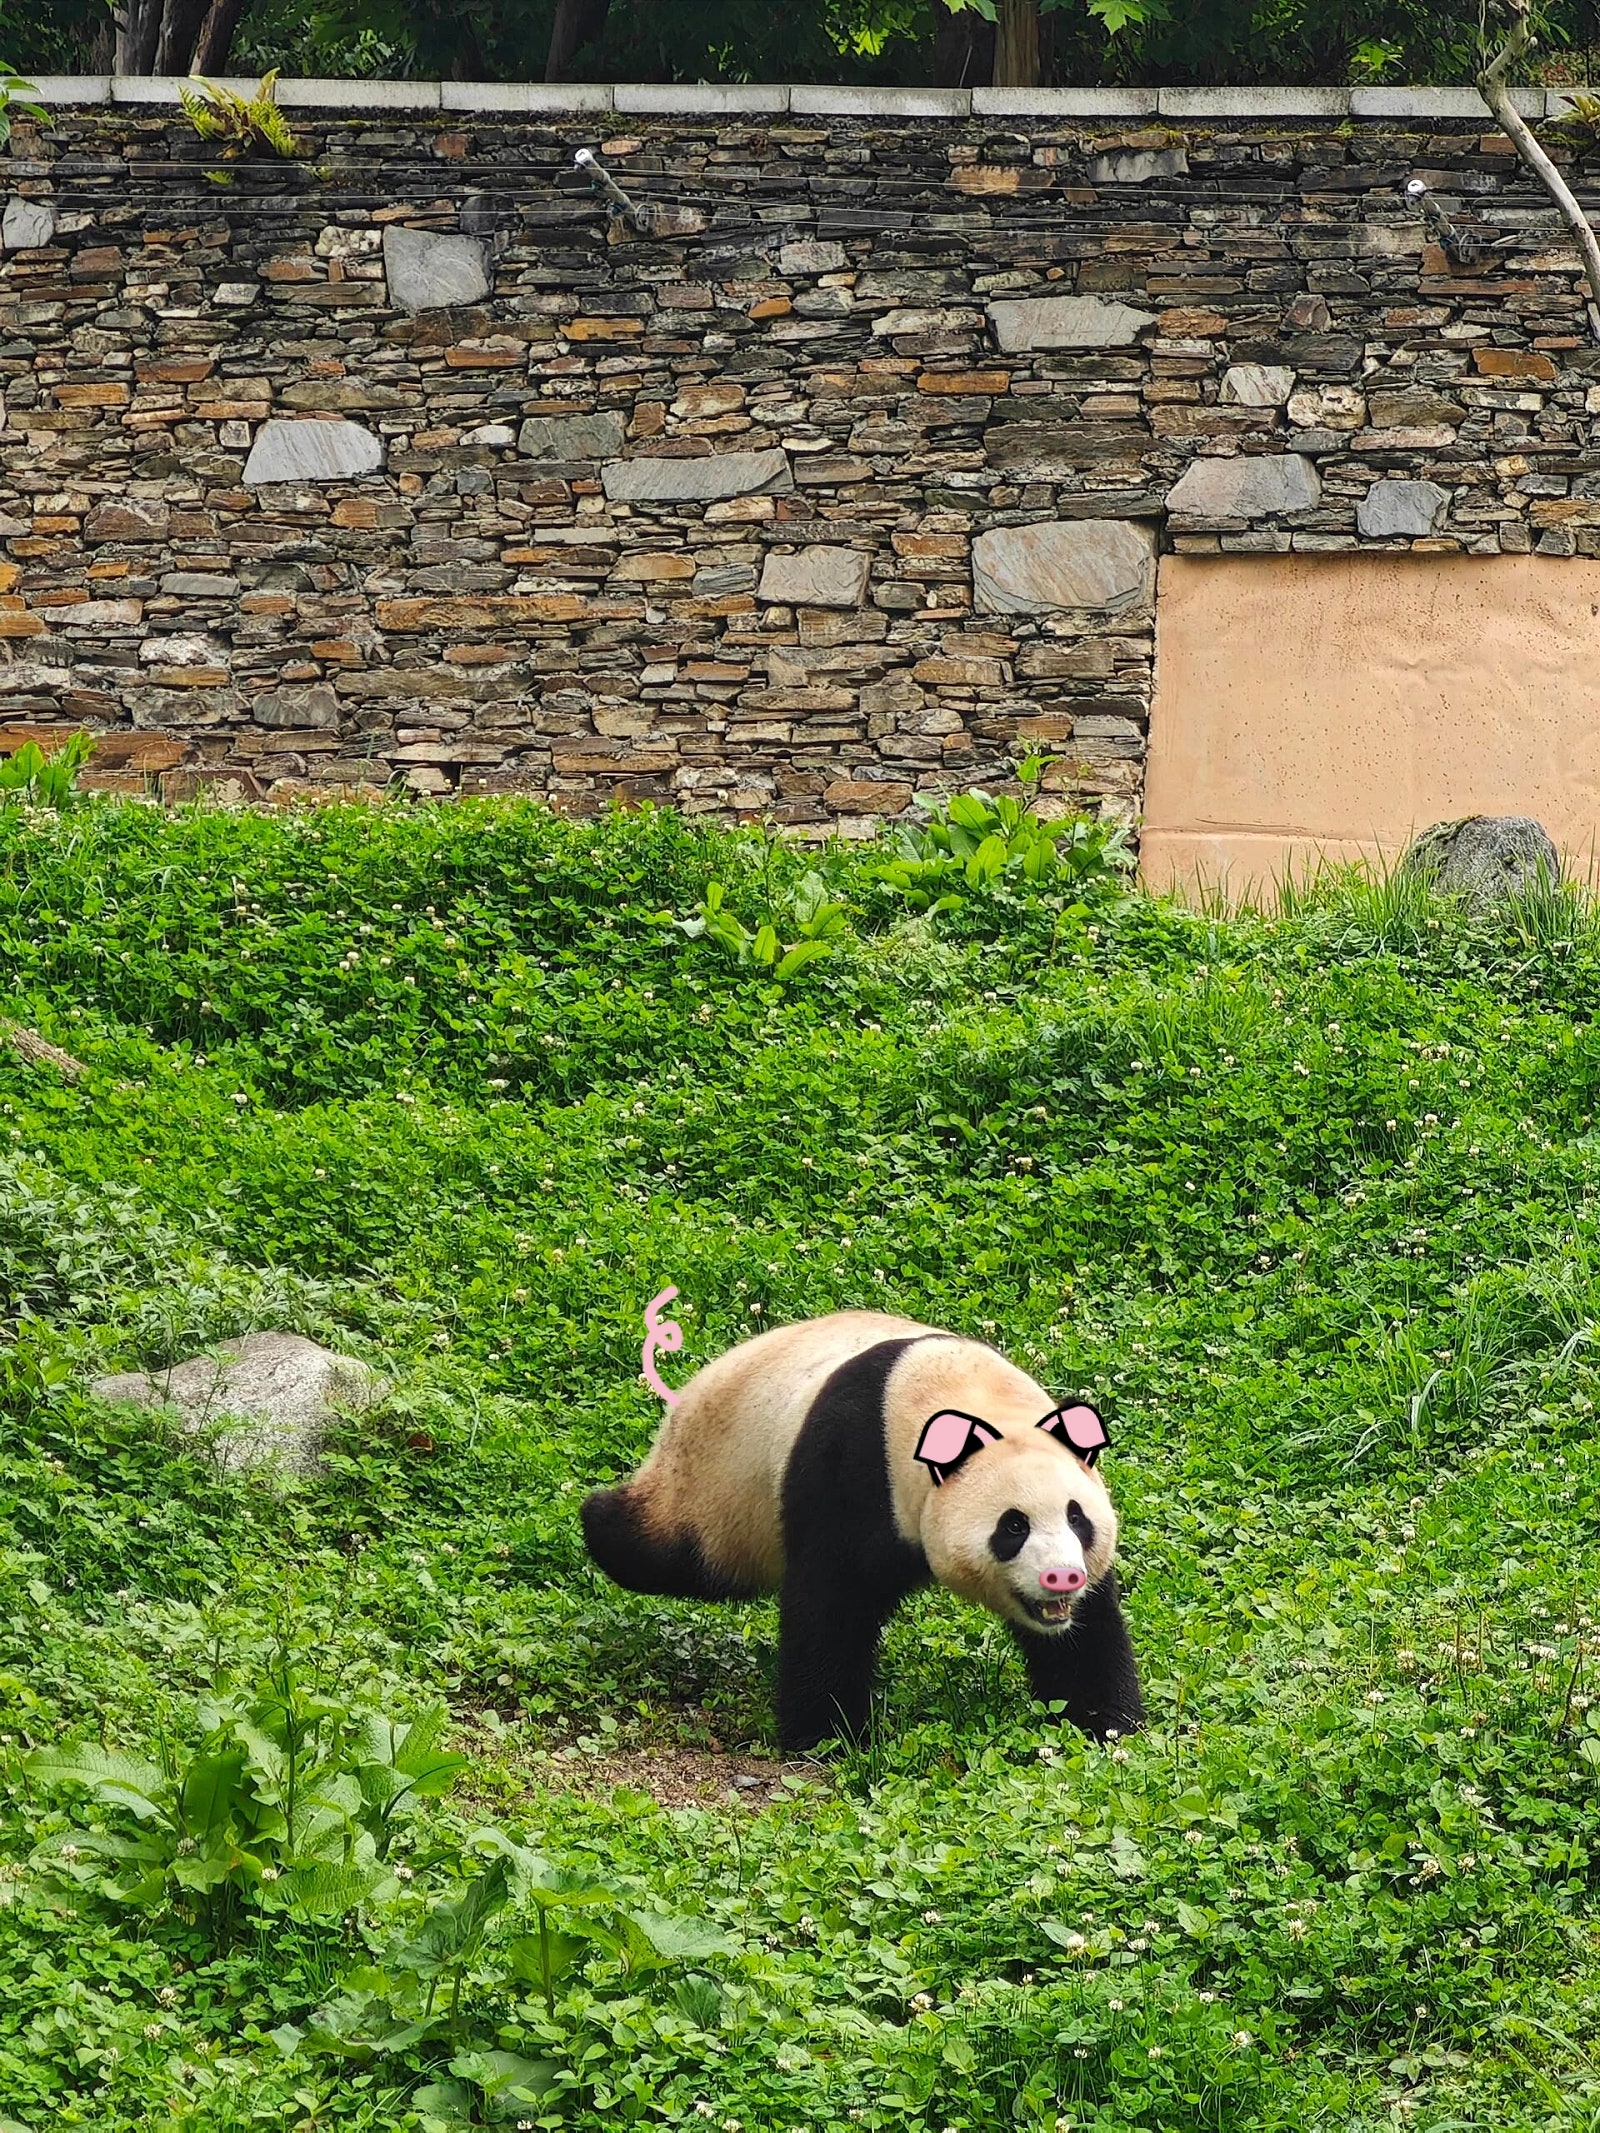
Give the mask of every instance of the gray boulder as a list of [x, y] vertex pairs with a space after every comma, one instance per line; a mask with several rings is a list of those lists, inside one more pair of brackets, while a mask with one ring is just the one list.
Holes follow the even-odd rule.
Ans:
[[1481, 815], [1433, 824], [1416, 838], [1401, 860], [1401, 874], [1425, 879], [1439, 892], [1461, 896], [1479, 907], [1491, 905], [1537, 885], [1541, 877], [1553, 883], [1561, 877], [1560, 855], [1541, 824], [1531, 818]]
[[314, 1472], [321, 1443], [334, 1413], [367, 1409], [382, 1394], [382, 1383], [366, 1365], [295, 1334], [259, 1332], [162, 1371], [124, 1373], [95, 1381], [89, 1389], [97, 1399], [174, 1408], [184, 1432], [211, 1434], [217, 1465], [226, 1474], [268, 1465], [293, 1476]]

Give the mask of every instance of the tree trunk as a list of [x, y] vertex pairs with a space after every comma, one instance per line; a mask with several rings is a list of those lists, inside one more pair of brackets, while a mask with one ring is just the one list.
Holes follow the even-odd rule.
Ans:
[[195, 48], [195, 40], [207, 10], [207, 0], [164, 0], [152, 69], [156, 74], [180, 75], [189, 73]]
[[994, 27], [971, 10], [953, 13], [941, 6], [936, 9], [932, 57], [933, 85], [942, 88], [967, 88], [986, 81], [992, 74]]
[[992, 82], [995, 87], [1034, 87], [1041, 82], [1039, 0], [997, 0], [997, 17]]
[[198, 30], [189, 69], [196, 74], [219, 75], [226, 72], [231, 55], [232, 42], [248, 5], [248, 0], [212, 0]]
[[558, 0], [546, 64], [545, 79], [552, 82], [570, 80], [572, 64], [580, 50], [597, 42], [605, 30], [610, 0]]
[[162, 23], [162, 0], [124, 0], [123, 10], [118, 19], [114, 70], [120, 75], [149, 75], [152, 71]]

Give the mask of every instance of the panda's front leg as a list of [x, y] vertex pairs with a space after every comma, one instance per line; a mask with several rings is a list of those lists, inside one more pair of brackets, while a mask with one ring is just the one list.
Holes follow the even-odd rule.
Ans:
[[1121, 1607], [1116, 1574], [1113, 1569], [1077, 1604], [1070, 1628], [1054, 1635], [1038, 1635], [1017, 1628], [1013, 1632], [1024, 1655], [1034, 1693], [1041, 1701], [1065, 1703], [1067, 1719], [1094, 1739], [1102, 1740], [1110, 1733], [1128, 1734], [1143, 1728], [1145, 1711], [1132, 1644]]
[[803, 1752], [834, 1735], [859, 1740], [868, 1726], [876, 1658], [883, 1627], [902, 1593], [845, 1571], [831, 1552], [794, 1550], [780, 1592], [779, 1675], [777, 1709], [780, 1743], [785, 1752]]

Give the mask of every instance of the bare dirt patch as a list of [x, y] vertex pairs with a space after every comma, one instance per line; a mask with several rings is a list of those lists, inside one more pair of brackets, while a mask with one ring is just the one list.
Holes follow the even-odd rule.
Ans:
[[604, 1798], [620, 1786], [646, 1794], [668, 1809], [726, 1805], [730, 1800], [757, 1808], [772, 1805], [788, 1775], [816, 1784], [826, 1779], [822, 1766], [804, 1759], [784, 1760], [669, 1744], [642, 1745], [596, 1755], [570, 1748], [534, 1758], [527, 1774], [544, 1790], [572, 1793], [585, 1798]]

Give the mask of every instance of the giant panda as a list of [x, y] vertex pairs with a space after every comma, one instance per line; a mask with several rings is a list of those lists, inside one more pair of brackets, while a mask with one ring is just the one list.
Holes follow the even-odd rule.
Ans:
[[590, 1493], [580, 1511], [589, 1554], [612, 1579], [635, 1592], [722, 1599], [777, 1591], [780, 1609], [778, 1729], [785, 1750], [805, 1751], [832, 1734], [860, 1735], [868, 1718], [877, 1643], [887, 1618], [908, 1592], [931, 1579], [1001, 1616], [1022, 1648], [1033, 1689], [1096, 1739], [1141, 1726], [1144, 1705], [1113, 1566], [1119, 1520], [1092, 1462], [1106, 1437], [1092, 1408], [1061, 1408], [1028, 1376], [989, 1346], [889, 1314], [846, 1311], [768, 1331], [737, 1346], [697, 1372], [669, 1412], [644, 1463], [624, 1486]]

